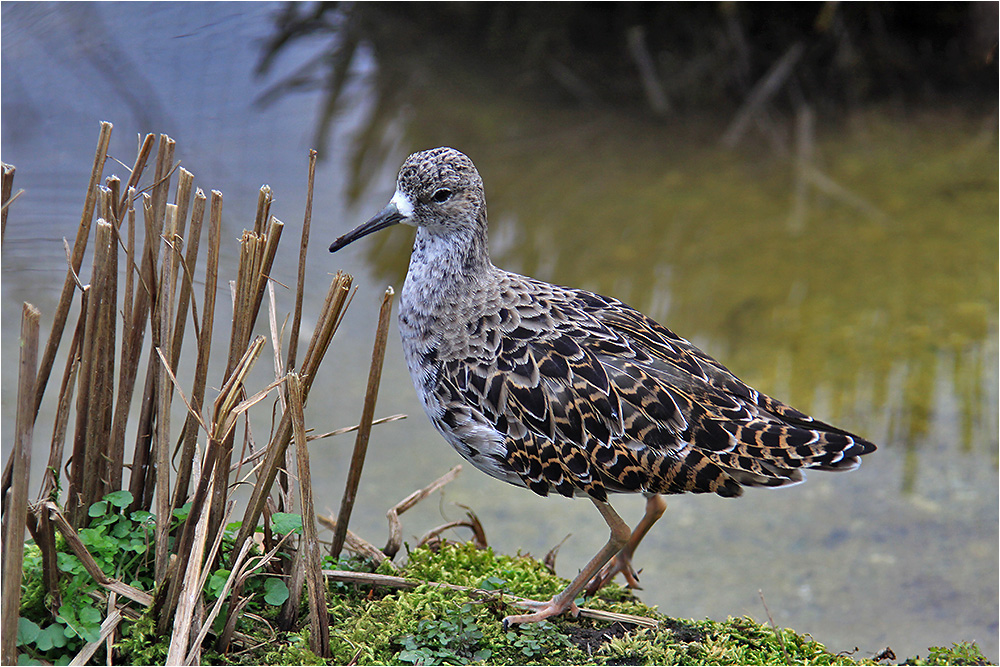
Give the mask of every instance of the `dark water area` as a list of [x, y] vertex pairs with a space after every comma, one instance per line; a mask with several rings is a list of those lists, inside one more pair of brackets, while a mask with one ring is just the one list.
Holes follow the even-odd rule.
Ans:
[[[320, 147], [304, 327], [308, 333], [334, 271], [352, 272], [359, 288], [307, 405], [307, 425], [322, 432], [358, 422], [378, 305], [386, 285], [402, 286], [413, 232], [398, 228], [373, 236], [330, 257], [328, 243], [380, 209], [392, 193], [397, 168], [411, 151], [450, 144], [472, 157], [486, 183], [494, 264], [542, 279], [618, 297], [697, 344], [749, 384], [822, 419], [868, 437], [880, 448], [847, 476], [813, 472], [805, 485], [773, 491], [750, 490], [741, 500], [677, 496], [636, 554], [646, 602], [675, 617], [765, 616], [761, 594], [776, 624], [812, 634], [831, 649], [868, 657], [889, 645], [901, 658], [954, 642], [975, 639], [992, 661], [998, 657], [998, 155], [996, 106], [953, 98], [939, 105], [871, 104], [840, 114], [792, 110], [751, 124], [734, 147], [721, 142], [742, 100], [708, 114], [655, 118], [640, 105], [583, 104], [562, 94], [534, 97], [524, 81], [492, 77], [485, 64], [442, 66], [402, 39], [395, 54], [361, 30], [342, 33], [356, 42], [341, 69], [336, 97], [316, 77], [339, 27], [288, 43], [262, 76], [255, 73], [283, 6], [270, 3], [2, 4], [2, 160], [17, 167], [14, 187], [26, 190], [11, 208], [2, 251], [3, 459], [12, 441], [21, 302], [39, 306], [45, 338], [65, 275], [64, 239], [74, 236], [101, 119], [116, 123], [110, 154], [131, 165], [140, 132], [168, 132], [178, 143], [178, 158], [200, 187], [224, 192], [222, 272], [235, 266], [238, 234], [252, 223], [258, 187], [267, 182], [277, 196], [273, 212], [287, 224], [274, 278], [294, 285], [309, 147]], [[535, 496], [467, 468], [453, 484], [403, 517], [410, 543], [432, 527], [475, 510], [496, 550], [543, 555], [571, 533], [558, 555], [558, 573], [570, 577], [607, 539], [605, 526], [589, 503]], [[461, 461], [422, 415], [393, 330], [376, 415], [407, 413], [408, 419], [375, 428], [351, 529], [378, 545], [386, 536], [385, 510]], [[311, 459], [318, 512], [337, 511], [354, 437], [314, 441]], [[55, 407], [50, 391], [36, 425], [31, 490], [39, 486]], [[612, 499], [627, 522], [641, 517], [642, 497]], [[270, 427], [267, 421], [253, 425], [260, 443]], [[279, 303], [290, 313], [291, 298], [278, 292]]]

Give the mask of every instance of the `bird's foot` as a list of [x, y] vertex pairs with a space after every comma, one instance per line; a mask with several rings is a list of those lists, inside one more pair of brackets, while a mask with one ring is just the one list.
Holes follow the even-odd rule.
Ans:
[[589, 583], [585, 589], [586, 595], [593, 595], [613, 579], [618, 573], [622, 573], [625, 577], [627, 586], [633, 589], [641, 589], [638, 577], [638, 572], [632, 567], [631, 560], [631, 556], [622, 552], [618, 552], [601, 570]]
[[514, 603], [519, 606], [535, 610], [533, 613], [507, 616], [503, 620], [503, 630], [509, 629], [511, 625], [534, 623], [556, 616], [568, 611], [575, 617], [579, 614], [579, 609], [574, 600], [562, 601], [555, 595], [550, 601], [542, 602], [531, 600], [521, 600]]

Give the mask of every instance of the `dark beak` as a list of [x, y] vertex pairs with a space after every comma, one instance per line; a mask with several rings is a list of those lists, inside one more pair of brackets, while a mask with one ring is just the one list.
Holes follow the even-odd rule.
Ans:
[[396, 224], [407, 218], [398, 211], [395, 203], [389, 203], [384, 209], [369, 220], [356, 228], [340, 237], [330, 245], [329, 250], [332, 253], [365, 236]]

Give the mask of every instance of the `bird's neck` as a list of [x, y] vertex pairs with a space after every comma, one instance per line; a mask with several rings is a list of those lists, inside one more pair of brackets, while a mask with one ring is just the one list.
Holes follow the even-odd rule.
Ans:
[[496, 269], [492, 264], [488, 255], [486, 230], [485, 223], [462, 231], [440, 234], [426, 227], [418, 227], [401, 299], [401, 307], [419, 314], [436, 315], [451, 309], [493, 273]]

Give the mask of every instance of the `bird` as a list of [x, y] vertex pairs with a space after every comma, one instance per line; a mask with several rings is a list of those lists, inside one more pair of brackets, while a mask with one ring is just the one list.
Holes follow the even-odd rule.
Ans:
[[[328, 248], [332, 253], [365, 236], [403, 222], [417, 229], [399, 304], [398, 323], [405, 360], [419, 399], [432, 425], [463, 458], [490, 476], [537, 493], [590, 498], [608, 525], [610, 538], [564, 590], [547, 601], [519, 601], [526, 613], [505, 616], [503, 626], [538, 622], [568, 612], [576, 617], [578, 594], [593, 594], [620, 572], [630, 587], [640, 586], [631, 560], [639, 543], [666, 509], [665, 494], [710, 493], [738, 498], [746, 487], [782, 487], [803, 482], [803, 470], [852, 471], [876, 446], [866, 439], [816, 419], [745, 384], [719, 362], [657, 322], [615, 298], [548, 283], [498, 268], [489, 260], [485, 184], [472, 160], [457, 149], [440, 147], [411, 154], [401, 166], [390, 202], [371, 219], [336, 239]], [[644, 515], [632, 531], [612, 507], [608, 496], [619, 493], [642, 493], [647, 497]]]

